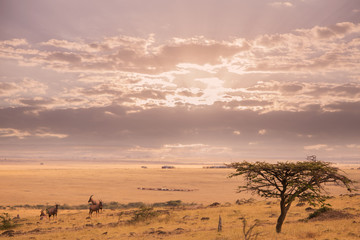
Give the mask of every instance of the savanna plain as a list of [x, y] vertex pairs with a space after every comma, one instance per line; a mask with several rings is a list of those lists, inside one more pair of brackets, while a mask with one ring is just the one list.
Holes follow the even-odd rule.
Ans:
[[[334, 239], [360, 239], [360, 192], [347, 193], [346, 189], [326, 184], [326, 189], [331, 197], [328, 201], [331, 205], [331, 210], [321, 213], [310, 219], [309, 215], [316, 212], [317, 208], [295, 202], [290, 209], [280, 234], [275, 233], [275, 223], [280, 212], [278, 199], [263, 199], [249, 193], [237, 193], [237, 187], [244, 183], [242, 177], [227, 178], [235, 169], [211, 169], [196, 165], [189, 166], [179, 165], [172, 169], [161, 169], [161, 165], [150, 164], [145, 167], [141, 165], [64, 163], [59, 162], [46, 164], [0, 164], [1, 189], [0, 194], [0, 211], [3, 221], [10, 219], [11, 228], [0, 230], [0, 239], [157, 239], [211, 239], [215, 240], [236, 239]], [[356, 181], [355, 188], [360, 190], [360, 166], [339, 166], [350, 179]], [[88, 202], [90, 195], [103, 201], [103, 210], [89, 217]], [[40, 220], [40, 210], [59, 203], [58, 216]], [[220, 220], [222, 229], [218, 231]]]

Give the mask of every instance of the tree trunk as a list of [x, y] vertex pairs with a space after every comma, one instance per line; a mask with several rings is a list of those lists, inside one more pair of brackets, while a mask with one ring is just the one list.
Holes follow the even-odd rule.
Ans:
[[280, 204], [281, 212], [280, 216], [278, 218], [276, 226], [276, 232], [279, 233], [281, 232], [282, 226], [286, 217], [288, 211], [290, 207], [291, 203], [288, 203], [288, 205], [286, 205], [284, 200], [281, 200]]
[[278, 218], [276, 226], [276, 232], [279, 233], [281, 232], [283, 222], [284, 222], [286, 215], [286, 213], [282, 211], [279, 217]]

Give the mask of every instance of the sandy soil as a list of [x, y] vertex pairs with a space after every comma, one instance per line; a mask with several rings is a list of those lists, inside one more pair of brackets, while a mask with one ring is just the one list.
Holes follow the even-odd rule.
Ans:
[[[31, 204], [67, 204], [71, 205], [86, 204], [90, 195], [94, 195], [105, 202], [116, 201], [121, 203], [138, 202], [152, 203], [173, 200], [181, 200], [188, 203], [194, 202], [198, 203], [227, 202], [233, 202], [237, 199], [255, 197], [247, 193], [236, 194], [237, 187], [242, 181], [241, 177], [231, 179], [227, 177], [234, 169], [204, 169], [200, 166], [178, 166], [174, 169], [161, 169], [161, 165], [147, 165], [148, 169], [144, 169], [139, 165], [105, 164], [100, 165], [92, 164], [82, 164], [54, 163], [42, 165], [38, 164], [26, 165], [21, 164], [13, 165], [0, 164], [0, 176], [1, 184], [0, 205]], [[190, 189], [195, 190], [187, 192], [139, 190], [138, 187], [151, 188]], [[350, 178], [360, 182], [360, 171], [356, 168], [344, 170]], [[328, 186], [331, 194], [337, 195], [345, 193], [344, 189], [332, 186]]]

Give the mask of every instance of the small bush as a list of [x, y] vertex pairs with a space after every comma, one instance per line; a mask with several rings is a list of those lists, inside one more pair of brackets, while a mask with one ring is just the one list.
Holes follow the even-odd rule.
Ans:
[[121, 204], [115, 201], [112, 201], [108, 203], [103, 203], [103, 209], [109, 209], [113, 210], [117, 209], [124, 208], [125, 205], [123, 204]]
[[126, 208], [145, 208], [145, 204], [142, 202], [132, 202], [128, 203], [125, 207]]
[[261, 234], [261, 232], [251, 232], [256, 228], [260, 225], [260, 224], [259, 220], [256, 219], [254, 223], [248, 226], [246, 225], [248, 224], [246, 218], [242, 217], [241, 217], [243, 228], [243, 239], [246, 240], [257, 240], [257, 239]]
[[316, 233], [312, 232], [307, 232], [305, 235], [306, 238], [315, 239], [316, 235]]
[[180, 200], [169, 200], [171, 201], [164, 202], [160, 202], [152, 204], [152, 207], [177, 207], [182, 205], [182, 201]]
[[134, 224], [134, 223], [143, 222], [151, 219], [158, 216], [159, 214], [158, 212], [154, 211], [152, 207], [141, 206], [140, 209], [134, 212], [134, 215], [130, 221], [129, 219], [129, 223]]
[[146, 205], [142, 202], [131, 202], [127, 204], [122, 204], [118, 202], [114, 201], [107, 203], [103, 203], [103, 208], [106, 209], [112, 209], [110, 210], [119, 209], [124, 209], [135, 208], [139, 208], [144, 206]]
[[311, 219], [317, 217], [323, 213], [327, 212], [333, 209], [329, 208], [330, 207], [321, 207], [321, 208], [310, 214], [309, 215], [307, 219]]
[[167, 202], [166, 201], [166, 206], [175, 207], [180, 206], [182, 204], [181, 200], [172, 200]]
[[10, 215], [7, 213], [2, 213], [2, 215], [0, 215], [0, 230], [4, 230], [12, 228], [16, 226], [12, 221]]
[[62, 204], [64, 205], [60, 205], [59, 208], [60, 209], [65, 210], [69, 210], [74, 208], [72, 207], [67, 204]]
[[87, 204], [83, 204], [76, 206], [75, 210], [76, 209], [82, 210], [80, 209], [84, 210], [82, 209], [88, 209], [89, 207], [89, 205]]

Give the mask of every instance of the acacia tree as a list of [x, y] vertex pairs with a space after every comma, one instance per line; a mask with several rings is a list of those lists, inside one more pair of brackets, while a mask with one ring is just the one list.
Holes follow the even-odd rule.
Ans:
[[280, 198], [280, 208], [281, 212], [276, 225], [276, 232], [280, 233], [285, 219], [289, 209], [294, 200], [296, 199], [314, 206], [318, 205], [325, 206], [325, 202], [328, 197], [324, 188], [324, 183], [333, 183], [337, 185], [346, 187], [348, 191], [352, 192], [353, 181], [346, 177], [342, 173], [338, 168], [331, 166], [331, 163], [319, 161], [308, 161], [292, 163], [293, 162], [279, 162], [274, 164], [263, 162], [250, 163], [246, 161], [233, 163], [229, 165], [237, 171], [229, 175], [229, 177], [244, 175], [246, 181], [245, 185], [239, 187], [239, 192], [248, 191], [255, 193], [266, 198]]

